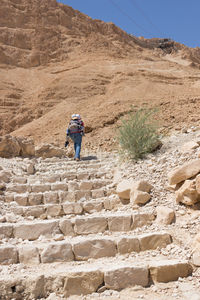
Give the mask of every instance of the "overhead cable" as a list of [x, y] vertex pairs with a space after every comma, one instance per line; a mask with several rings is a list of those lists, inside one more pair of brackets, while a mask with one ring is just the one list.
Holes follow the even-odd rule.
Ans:
[[116, 4], [113, 0], [109, 0], [112, 4], [114, 6], [124, 15], [129, 18], [129, 20], [133, 23], [144, 32], [149, 35], [151, 36], [155, 36], [153, 34], [146, 30], [141, 26], [130, 16], [122, 9], [121, 8], [120, 6]]
[[146, 19], [148, 23], [152, 25], [157, 31], [159, 33], [163, 36], [164, 36], [162, 32], [160, 30], [150, 19], [146, 14], [141, 8], [138, 4], [137, 5], [135, 0], [129, 0], [129, 1], [141, 14]]

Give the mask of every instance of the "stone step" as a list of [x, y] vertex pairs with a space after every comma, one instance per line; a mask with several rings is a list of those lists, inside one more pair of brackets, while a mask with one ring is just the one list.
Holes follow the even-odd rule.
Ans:
[[23, 268], [17, 265], [11, 266], [1, 266], [0, 281], [0, 294], [2, 298], [7, 300], [16, 299], [25, 299], [30, 300], [34, 299], [47, 298], [49, 294], [54, 293], [58, 296], [60, 295], [66, 298], [75, 295], [79, 295], [83, 296], [89, 294], [105, 289], [120, 290], [130, 287], [139, 286], [145, 287], [158, 282], [165, 283], [178, 280], [178, 278], [186, 277], [192, 274], [192, 267], [188, 261], [174, 260], [164, 260], [156, 261], [156, 259], [149, 261], [137, 261], [133, 259], [122, 260], [118, 258], [105, 258], [102, 260], [91, 262], [83, 262], [75, 267], [74, 262], [50, 264], [45, 264], [37, 266]]
[[0, 223], [0, 239], [7, 238], [16, 238], [24, 240], [37, 240], [40, 236], [44, 236], [47, 238], [53, 238], [56, 234], [61, 234], [64, 236], [86, 235], [103, 233], [110, 232], [128, 232], [133, 231], [137, 228], [150, 225], [152, 224], [155, 218], [154, 214], [149, 212], [145, 213], [134, 213], [130, 214], [124, 213], [111, 213], [105, 212], [103, 215], [98, 213], [88, 216], [77, 216], [73, 218], [69, 218], [63, 217], [59, 219], [50, 220], [32, 221], [26, 221], [15, 223]]
[[5, 265], [21, 263], [26, 264], [53, 263], [57, 262], [80, 261], [85, 261], [91, 259], [97, 259], [105, 257], [113, 257], [117, 255], [121, 255], [134, 252], [138, 253], [144, 251], [164, 248], [172, 242], [172, 237], [167, 232], [156, 232], [139, 235], [126, 235], [114, 237], [113, 236], [103, 237], [99, 236], [82, 238], [78, 237], [67, 239], [63, 241], [32, 243], [28, 242], [20, 244], [16, 246], [7, 243], [1, 246], [0, 247], [0, 264]]
[[[90, 214], [104, 210], [110, 210], [108, 206], [108, 202], [106, 198], [105, 200], [89, 201], [83, 202], [79, 201], [74, 203], [70, 202], [66, 202], [61, 204], [41, 204], [30, 206], [25, 206], [13, 205], [11, 204], [9, 208], [10, 212], [12, 212], [16, 215], [24, 217], [28, 217], [30, 220], [30, 217], [44, 219], [55, 217], [58, 217], [68, 215], [79, 215]], [[36, 203], [36, 198], [34, 200]]]

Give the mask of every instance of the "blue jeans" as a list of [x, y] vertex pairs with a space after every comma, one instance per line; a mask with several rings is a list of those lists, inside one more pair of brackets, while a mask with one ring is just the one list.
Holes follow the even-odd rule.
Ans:
[[73, 140], [74, 144], [75, 155], [74, 158], [76, 158], [80, 159], [81, 146], [82, 140], [82, 135], [79, 133], [74, 133], [70, 135], [71, 139]]

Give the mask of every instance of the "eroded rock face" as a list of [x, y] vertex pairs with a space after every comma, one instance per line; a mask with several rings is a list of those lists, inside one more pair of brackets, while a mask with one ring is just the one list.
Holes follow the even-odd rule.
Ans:
[[34, 142], [25, 138], [21, 137], [17, 137], [17, 138], [10, 135], [0, 136], [0, 157], [9, 158], [19, 156], [27, 157], [34, 156], [35, 150]]
[[64, 150], [53, 145], [47, 144], [42, 144], [42, 145], [35, 148], [35, 156], [38, 157], [46, 158], [57, 157], [63, 157], [65, 156], [65, 152]]

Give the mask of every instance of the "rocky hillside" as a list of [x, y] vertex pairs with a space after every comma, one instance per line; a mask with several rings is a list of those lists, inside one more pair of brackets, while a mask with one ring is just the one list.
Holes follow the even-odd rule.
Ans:
[[171, 128], [181, 129], [199, 122], [199, 99], [200, 87], [199, 64], [199, 49], [190, 49], [173, 41], [166, 39], [157, 39], [147, 40], [129, 35], [113, 24], [95, 20], [65, 5], [60, 4], [53, 0], [2, 0], [0, 10], [0, 87], [1, 91], [0, 100], [0, 134], [12, 133], [14, 135], [32, 137], [38, 145], [43, 142], [52, 142], [62, 145], [65, 138], [65, 129], [71, 113], [80, 113], [85, 121], [87, 134], [85, 138], [85, 144], [87, 148], [102, 147], [107, 150], [113, 148], [113, 142], [120, 117], [126, 114], [133, 105], [136, 109], [142, 106], [155, 106], [159, 108], [158, 118], [164, 131]]

